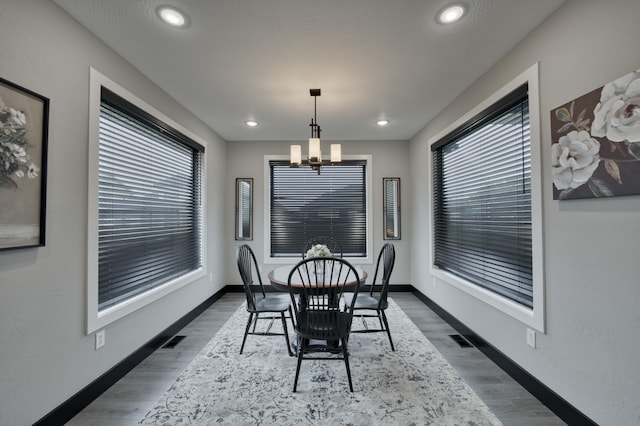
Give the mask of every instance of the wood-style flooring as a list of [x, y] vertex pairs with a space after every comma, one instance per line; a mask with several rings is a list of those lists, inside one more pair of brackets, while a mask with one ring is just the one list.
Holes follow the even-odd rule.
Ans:
[[[244, 299], [244, 293], [227, 293], [177, 334], [187, 336], [173, 349], [160, 348], [136, 367], [71, 420], [67, 425], [100, 426], [135, 425], [146, 413], [241, 304]], [[395, 292], [389, 294], [501, 421], [507, 426], [541, 426], [564, 425], [565, 423], [496, 365], [475, 347], [463, 348], [448, 336], [457, 332], [412, 294], [407, 292]]]

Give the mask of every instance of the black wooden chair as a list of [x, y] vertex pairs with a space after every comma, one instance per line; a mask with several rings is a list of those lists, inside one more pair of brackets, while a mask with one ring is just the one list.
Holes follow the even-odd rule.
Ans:
[[[288, 278], [289, 289], [295, 317], [294, 327], [297, 334], [297, 364], [293, 392], [296, 392], [302, 360], [344, 360], [350, 391], [353, 392], [347, 345], [353, 316], [353, 305], [356, 301], [360, 278], [355, 268], [348, 261], [335, 257], [319, 257], [301, 260], [291, 271]], [[342, 297], [346, 288], [351, 288], [355, 290], [352, 297], [350, 306], [345, 306]], [[296, 303], [295, 295], [299, 295], [300, 304]], [[315, 345], [313, 341], [320, 341], [321, 345]], [[325, 356], [312, 354], [325, 352]], [[342, 354], [336, 358], [335, 354]]]
[[[362, 293], [357, 296], [354, 306], [354, 315], [362, 318], [364, 329], [352, 330], [353, 333], [387, 332], [388, 337], [392, 350], [395, 351], [385, 311], [388, 307], [387, 293], [388, 295], [390, 277], [394, 266], [395, 258], [395, 249], [392, 243], [385, 243], [381, 249], [378, 258], [373, 281], [369, 293]], [[377, 317], [380, 323], [381, 329], [370, 329], [365, 320], [368, 317]], [[354, 297], [351, 293], [344, 293], [345, 304], [351, 305]], [[375, 313], [368, 314], [360, 313], [363, 311], [375, 311]], [[377, 282], [379, 272], [380, 273], [381, 281], [379, 286]]]
[[327, 247], [331, 253], [331, 257], [343, 257], [343, 251], [341, 246], [339, 242], [331, 237], [321, 236], [317, 236], [307, 240], [304, 245], [302, 252], [302, 258], [305, 259], [307, 255], [308, 250], [313, 246], [317, 244], [321, 244]]
[[[293, 356], [289, 339], [285, 313], [287, 312], [293, 318], [290, 301], [290, 296], [285, 293], [276, 294], [270, 293], [266, 293], [262, 281], [257, 264], [256, 258], [251, 248], [246, 243], [238, 247], [236, 255], [238, 267], [242, 279], [247, 302], [246, 308], [249, 314], [240, 351], [242, 355], [245, 344], [248, 335], [284, 335], [286, 340], [287, 350], [290, 356]], [[271, 333], [270, 330], [274, 320], [279, 318], [281, 319], [284, 333]], [[266, 331], [262, 331], [256, 332], [257, 323], [259, 319], [267, 319], [271, 321], [267, 327]], [[253, 278], [254, 272], [258, 279], [256, 284]], [[260, 317], [261, 314], [271, 314], [271, 315]]]

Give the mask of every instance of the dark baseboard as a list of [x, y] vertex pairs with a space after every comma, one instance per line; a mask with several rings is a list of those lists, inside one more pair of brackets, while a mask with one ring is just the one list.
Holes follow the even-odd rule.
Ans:
[[[389, 285], [389, 292], [412, 292], [414, 289], [412, 285], [406, 284], [400, 285]], [[226, 285], [227, 292], [244, 292], [244, 289], [242, 285]], [[278, 292], [280, 291], [267, 284], [264, 284], [265, 292]], [[366, 284], [360, 291], [369, 291], [371, 286]], [[254, 291], [259, 291], [259, 287], [257, 285], [252, 287]]]
[[501, 368], [535, 397], [569, 425], [593, 425], [598, 425], [564, 399], [533, 376], [504, 354], [475, 333], [463, 323], [453, 316], [432, 300], [416, 289], [411, 285], [411, 292], [456, 330], [481, 351], [492, 361]]
[[213, 295], [168, 327], [137, 350], [95, 380], [34, 424], [38, 426], [61, 425], [66, 423], [136, 366], [166, 342], [227, 292], [227, 286]]

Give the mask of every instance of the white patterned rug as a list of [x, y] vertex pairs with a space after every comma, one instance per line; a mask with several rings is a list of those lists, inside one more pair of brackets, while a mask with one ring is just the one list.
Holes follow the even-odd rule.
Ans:
[[[243, 355], [238, 354], [248, 314], [242, 305], [178, 378], [140, 423], [159, 425], [206, 425], [217, 424], [252, 425], [467, 425], [501, 425], [499, 421], [399, 307], [391, 300], [387, 314], [396, 350], [392, 351], [384, 333], [352, 334], [349, 342], [350, 360], [354, 392], [349, 392], [344, 361], [303, 361], [296, 394], [292, 392], [297, 359], [288, 356], [283, 336], [248, 336]], [[274, 321], [272, 331], [281, 330], [280, 321]], [[360, 318], [354, 318], [354, 328], [362, 326]], [[289, 327], [290, 336], [293, 342], [296, 336]], [[372, 322], [371, 327], [378, 326], [377, 322]]]

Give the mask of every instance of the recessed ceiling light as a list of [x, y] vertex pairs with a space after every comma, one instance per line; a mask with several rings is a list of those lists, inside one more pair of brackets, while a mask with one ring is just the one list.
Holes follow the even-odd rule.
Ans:
[[177, 27], [185, 27], [188, 23], [186, 15], [181, 11], [173, 7], [167, 6], [161, 6], [157, 8], [157, 12], [160, 18], [165, 22], [170, 25]]
[[438, 23], [445, 24], [449, 24], [457, 21], [462, 18], [465, 12], [465, 6], [462, 4], [453, 4], [446, 7], [439, 12], [436, 19]]
[[258, 126], [259, 123], [257, 121], [253, 120], [248, 120], [244, 122], [246, 123], [245, 124], [250, 127], [254, 127]]
[[389, 124], [391, 122], [387, 119], [381, 119], [376, 122], [376, 124], [379, 126], [385, 126]]

